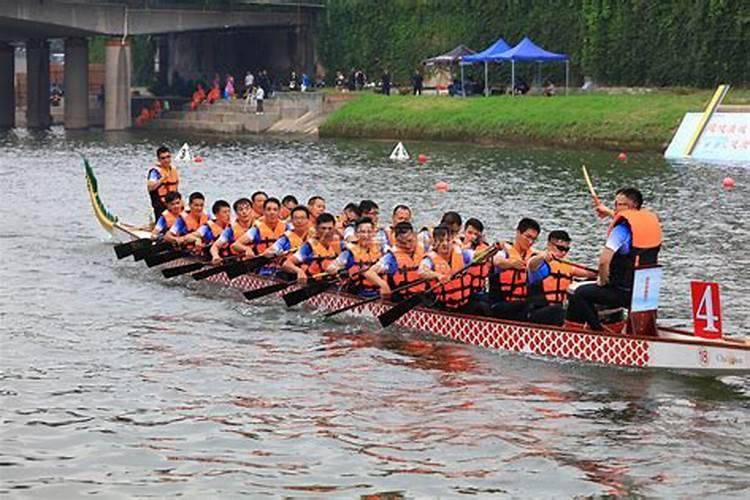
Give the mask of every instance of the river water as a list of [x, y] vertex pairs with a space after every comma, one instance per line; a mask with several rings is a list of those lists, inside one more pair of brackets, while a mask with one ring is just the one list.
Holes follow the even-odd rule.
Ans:
[[[396, 202], [410, 203], [418, 223], [431, 223], [448, 208], [483, 219], [492, 237], [510, 237], [520, 216], [537, 217], [544, 231], [566, 228], [574, 238], [573, 259], [594, 264], [606, 227], [594, 215], [580, 173], [581, 162], [587, 164], [599, 192], [608, 199], [618, 186], [636, 184], [663, 220], [666, 241], [661, 260], [666, 265], [661, 317], [672, 324], [690, 325], [689, 280], [708, 279], [720, 281], [726, 332], [750, 334], [748, 295], [750, 232], [747, 222], [750, 168], [668, 164], [658, 155], [632, 154], [626, 163], [616, 162], [614, 152], [496, 149], [464, 145], [406, 144], [412, 154], [428, 154], [426, 165], [389, 163], [390, 143], [280, 140], [235, 140], [136, 133], [68, 132], [57, 129], [37, 135], [20, 130], [0, 136], [0, 214], [5, 222], [0, 241], [4, 264], [0, 269], [0, 494], [14, 498], [135, 497], [338, 497], [389, 498], [639, 496], [747, 498], [750, 494], [750, 379], [713, 379], [662, 372], [644, 372], [502, 354], [399, 331], [380, 331], [373, 323], [323, 320], [302, 309], [287, 310], [279, 301], [243, 302], [236, 294], [208, 285], [165, 280], [139, 263], [116, 260], [110, 240], [93, 219], [85, 191], [81, 154], [88, 156], [97, 173], [102, 199], [121, 220], [143, 223], [149, 211], [144, 185], [145, 170], [161, 141], [176, 149], [186, 138], [206, 161], [182, 168], [184, 192], [200, 188], [211, 201], [221, 196], [231, 201], [260, 188], [278, 196], [291, 192], [301, 199], [321, 193], [336, 212], [348, 201], [373, 197], [386, 215]], [[735, 190], [723, 191], [720, 180], [729, 174], [738, 182]], [[442, 179], [452, 187], [448, 193], [435, 192], [433, 185]]]

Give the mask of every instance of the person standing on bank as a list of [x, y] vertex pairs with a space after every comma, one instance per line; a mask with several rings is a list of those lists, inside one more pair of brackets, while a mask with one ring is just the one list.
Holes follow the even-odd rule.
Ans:
[[390, 95], [391, 85], [391, 79], [389, 71], [387, 69], [383, 72], [382, 79], [382, 93], [385, 95]]
[[255, 92], [256, 108], [256, 115], [264, 115], [264, 110], [263, 103], [265, 95], [265, 91], [262, 86], [258, 86]]
[[412, 78], [413, 86], [413, 95], [422, 95], [423, 83], [423, 77], [421, 73], [417, 70], [414, 74]]
[[171, 153], [168, 147], [162, 145], [157, 149], [156, 154], [158, 160], [157, 164], [149, 168], [147, 175], [147, 185], [152, 207], [154, 211], [155, 221], [158, 221], [160, 217], [167, 207], [166, 202], [166, 197], [169, 192], [177, 192], [179, 188], [179, 173], [176, 167], [171, 164]]
[[617, 307], [629, 307], [632, 293], [634, 273], [637, 268], [655, 266], [658, 262], [658, 255], [662, 241], [662, 233], [660, 221], [654, 213], [642, 207], [643, 197], [638, 189], [630, 187], [621, 189], [616, 192], [613, 220], [609, 227], [607, 240], [599, 258], [597, 283], [579, 286], [570, 299], [566, 320], [566, 325], [582, 326], [585, 322], [591, 330], [602, 331], [602, 326], [595, 307], [598, 304]]

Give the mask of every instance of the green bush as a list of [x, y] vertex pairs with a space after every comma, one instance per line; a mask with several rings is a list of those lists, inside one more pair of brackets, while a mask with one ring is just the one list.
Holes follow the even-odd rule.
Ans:
[[[750, 83], [750, 3], [737, 0], [460, 0], [327, 0], [327, 8], [320, 18], [320, 52], [323, 63], [333, 75], [338, 69], [347, 73], [353, 67], [361, 67], [376, 80], [384, 68], [390, 69], [396, 83], [404, 84], [423, 59], [446, 51], [461, 43], [481, 51], [502, 35], [512, 46], [526, 35], [548, 50], [571, 55], [571, 70], [575, 83], [581, 83], [585, 74], [600, 82], [613, 85], [712, 87], [721, 82], [743, 85]], [[552, 64], [544, 68], [545, 75], [561, 83], [564, 73], [560, 66]], [[522, 65], [521, 71], [526, 77], [534, 72], [533, 65]], [[497, 68], [493, 68], [493, 79], [506, 78]]]

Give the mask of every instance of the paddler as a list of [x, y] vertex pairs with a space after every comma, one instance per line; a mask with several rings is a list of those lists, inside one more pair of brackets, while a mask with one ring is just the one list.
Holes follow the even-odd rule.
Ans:
[[286, 194], [282, 199], [281, 202], [280, 219], [285, 222], [287, 222], [291, 214], [291, 210], [295, 207], [299, 205], [299, 203], [296, 197], [290, 194]]
[[658, 255], [662, 241], [662, 231], [659, 219], [653, 212], [642, 207], [643, 199], [641, 192], [635, 188], [630, 187], [621, 189], [616, 192], [614, 218], [608, 229], [608, 237], [599, 259], [597, 284], [580, 285], [571, 297], [566, 319], [566, 324], [588, 325], [591, 330], [599, 331], [603, 329], [595, 305], [629, 308], [632, 294], [634, 271], [640, 267], [650, 267], [658, 264]]
[[[388, 239], [384, 230], [379, 227], [379, 207], [377, 203], [372, 200], [366, 199], [368, 200], [362, 200], [359, 205], [359, 210], [362, 218], [368, 218], [371, 220], [374, 227], [375, 234], [373, 236], [374, 241], [381, 247], [381, 253], [386, 253], [388, 246]], [[351, 225], [344, 230], [344, 240], [347, 242], [356, 242], [357, 236], [355, 233], [356, 229]]]
[[[235, 252], [249, 258], [261, 255], [283, 235], [287, 229], [286, 224], [279, 219], [279, 215], [281, 204], [277, 198], [272, 197], [267, 199], [264, 204], [264, 212], [263, 217], [257, 220], [252, 228], [234, 242], [231, 248]], [[279, 266], [269, 265], [260, 269], [259, 274], [264, 275], [269, 275], [274, 274], [277, 270]]]
[[182, 212], [184, 208], [182, 197], [180, 193], [176, 191], [172, 191], [166, 195], [165, 200], [167, 208], [162, 213], [152, 231], [152, 238], [155, 238], [164, 235], [171, 227]]
[[528, 261], [527, 269], [530, 311], [528, 315], [528, 320], [533, 323], [555, 325], [562, 326], [564, 322], [568, 288], [575, 278], [591, 279], [596, 277], [596, 273], [585, 269], [566, 260], [571, 249], [571, 236], [564, 230], [554, 230], [549, 233], [546, 249], [532, 256]]
[[504, 248], [496, 254], [493, 260], [493, 269], [490, 279], [490, 289], [491, 315], [498, 318], [514, 320], [525, 320], [527, 309], [527, 263], [534, 253], [532, 246], [537, 239], [540, 231], [540, 225], [532, 218], [523, 218], [518, 222], [513, 244], [505, 243]]
[[208, 217], [204, 210], [205, 202], [205, 198], [201, 192], [192, 192], [189, 197], [189, 207], [188, 211], [181, 214], [165, 235], [165, 240], [170, 241], [179, 246], [184, 244], [186, 237], [208, 221]]
[[166, 195], [171, 192], [175, 192], [179, 191], [179, 173], [176, 167], [172, 165], [171, 158], [171, 153], [168, 147], [162, 145], [156, 150], [157, 164], [149, 168], [147, 175], [147, 187], [152, 207], [154, 211], [154, 221], [158, 220], [162, 213], [167, 209], [166, 202]]
[[353, 227], [356, 222], [361, 216], [358, 204], [351, 202], [346, 204], [341, 214], [337, 217], [337, 221], [336, 225], [337, 231], [342, 238], [348, 227]]
[[[487, 281], [492, 270], [492, 260], [488, 258], [485, 262], [474, 264], [469, 270], [467, 274], [471, 277], [472, 295], [472, 300], [485, 302], [488, 308], [489, 300], [487, 293]], [[487, 249], [489, 245], [484, 238], [484, 225], [478, 218], [469, 218], [464, 225], [463, 232], [462, 248], [474, 252], [481, 252]]]
[[316, 195], [309, 198], [307, 203], [307, 207], [310, 213], [312, 223], [317, 225], [317, 220], [318, 216], [325, 212], [326, 208], [326, 202], [324, 198]]
[[263, 191], [255, 191], [251, 196], [253, 216], [254, 222], [259, 219], [264, 215], [264, 206], [265, 202], [268, 198], [268, 195]]
[[236, 240], [247, 232], [252, 225], [253, 220], [252, 211], [252, 205], [250, 200], [243, 197], [234, 202], [233, 207], [235, 214], [235, 221], [221, 233], [220, 237], [211, 245], [210, 254], [214, 265], [218, 264], [222, 259], [234, 253], [231, 250], [231, 246]]
[[207, 249], [219, 238], [224, 230], [230, 226], [231, 216], [231, 209], [229, 203], [224, 200], [217, 200], [212, 206], [213, 220], [208, 220], [195, 231], [186, 236], [183, 243], [187, 245], [193, 244], [198, 250]]
[[365, 271], [379, 261], [382, 255], [381, 246], [374, 238], [375, 234], [375, 227], [373, 221], [368, 217], [361, 217], [355, 224], [356, 241], [346, 244], [346, 249], [324, 270], [333, 276], [342, 270], [346, 270], [349, 277], [345, 290], [364, 298], [376, 297], [378, 293], [378, 286], [363, 275]]
[[420, 281], [419, 267], [425, 254], [424, 249], [417, 243], [417, 236], [411, 223], [407, 222], [399, 222], [393, 228], [392, 232], [396, 242], [380, 260], [364, 273], [365, 278], [377, 286], [381, 297], [395, 301], [405, 300], [417, 293], [424, 292], [427, 288], [426, 283], [420, 283], [392, 295], [392, 290]]
[[282, 236], [267, 249], [262, 254], [267, 257], [275, 257], [291, 251], [295, 251], [300, 248], [310, 235], [310, 224], [311, 220], [309, 211], [306, 206], [298, 205], [291, 210], [290, 221], [291, 219], [291, 229], [287, 229]]
[[439, 282], [443, 285], [434, 291], [434, 295], [437, 308], [455, 312], [466, 312], [473, 309], [470, 304], [471, 292], [471, 280], [467, 275], [451, 278], [452, 275], [461, 270], [471, 262], [473, 256], [471, 251], [465, 250], [456, 245], [452, 237], [450, 228], [441, 224], [434, 228], [432, 235], [433, 249], [427, 253], [420, 264], [419, 271], [420, 277], [435, 282]]
[[395, 206], [392, 212], [391, 225], [385, 228], [385, 231], [389, 246], [393, 247], [396, 243], [395, 231], [394, 230], [395, 226], [402, 222], [407, 222], [411, 223], [412, 217], [412, 210], [406, 205], [400, 204]]
[[301, 284], [307, 283], [308, 278], [321, 273], [337, 258], [341, 251], [340, 241], [336, 239], [335, 218], [332, 214], [325, 212], [316, 217], [315, 238], [310, 238], [292, 255], [288, 257], [283, 266], [283, 270], [297, 277], [297, 281]]

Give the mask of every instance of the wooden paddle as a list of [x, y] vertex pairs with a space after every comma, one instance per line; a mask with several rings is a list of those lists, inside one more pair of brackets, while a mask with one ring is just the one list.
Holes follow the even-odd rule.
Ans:
[[[370, 298], [327, 313], [323, 316], [327, 317], [331, 317], [339, 314], [359, 307], [363, 305], [377, 301], [382, 299], [381, 295], [376, 297]], [[392, 294], [408, 289], [414, 286], [416, 286], [429, 280], [425, 278], [422, 278], [410, 283], [403, 285], [392, 290], [391, 291]]]
[[[408, 299], [400, 303], [378, 316], [378, 320], [383, 328], [388, 327], [404, 315], [422, 303], [422, 301], [426, 298], [427, 294], [443, 286], [445, 283], [438, 283], [425, 291], [414, 295]], [[485, 250], [475, 255], [471, 262], [458, 271], [452, 274], [447, 280], [450, 281], [464, 275], [473, 266], [482, 262], [491, 257], [501, 249], [501, 244], [497, 243]]]
[[318, 281], [306, 286], [283, 295], [282, 297], [288, 308], [310, 299], [324, 292], [337, 282], [337, 276], [332, 279], [326, 279]]
[[136, 240], [124, 243], [121, 243], [114, 246], [114, 250], [118, 259], [122, 259], [131, 255], [137, 250], [141, 248], [145, 248], [151, 246], [152, 242], [151, 238], [141, 238]]
[[225, 269], [226, 273], [230, 280], [242, 275], [252, 272], [275, 260], [279, 259], [286, 256], [291, 253], [295, 252], [298, 248], [293, 248], [275, 256], [269, 257], [262, 255], [245, 260], [241, 260], [229, 266]]
[[592, 183], [586, 167], [585, 165], [582, 165], [582, 171], [587, 185], [590, 193], [594, 201], [597, 206], [601, 203], [600, 199], [597, 194]]
[[162, 273], [165, 278], [170, 278], [175, 277], [195, 271], [203, 268], [206, 264], [202, 262], [195, 262], [162, 270]]
[[134, 260], [137, 261], [142, 260], [146, 257], [155, 253], [172, 248], [172, 243], [165, 241], [158, 241], [150, 246], [143, 248], [136, 249], [133, 253]]
[[553, 256], [553, 259], [557, 261], [571, 266], [580, 269], [590, 272], [594, 273], [598, 273], [598, 270], [596, 269], [591, 268], [584, 265], [580, 264], [564, 259], [557, 258]]
[[166, 263], [184, 256], [183, 250], [167, 250], [167, 251], [160, 253], [150, 255], [145, 258], [146, 265], [149, 267], [152, 267]]
[[[296, 279], [288, 282], [277, 283], [261, 288], [243, 292], [243, 294], [247, 300], [252, 300], [281, 291], [297, 283]], [[321, 278], [329, 275], [327, 273], [321, 273], [313, 276], [312, 279]]]

